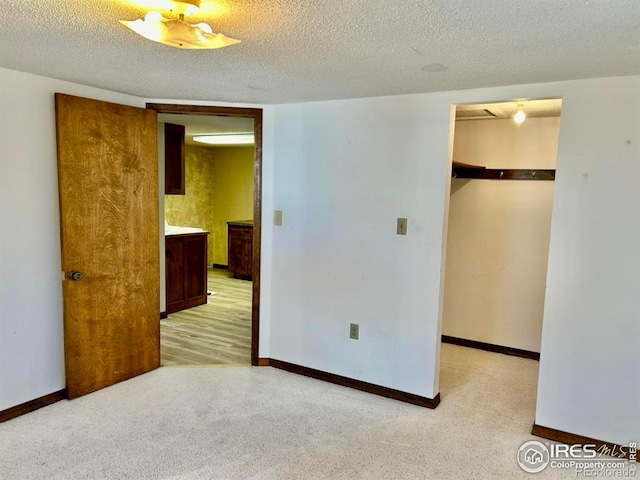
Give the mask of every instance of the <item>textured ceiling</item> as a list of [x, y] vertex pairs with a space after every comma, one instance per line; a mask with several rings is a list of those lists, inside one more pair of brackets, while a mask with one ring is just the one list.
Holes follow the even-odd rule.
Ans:
[[0, 66], [136, 95], [140, 97], [268, 103], [293, 102], [447, 90], [640, 73], [640, 4], [639, 0], [409, 0], [221, 0], [215, 3], [203, 0], [205, 13], [187, 20], [210, 22], [214, 29], [243, 42], [220, 50], [184, 51], [148, 41], [119, 24], [118, 19], [138, 19], [146, 11], [131, 0], [2, 0], [0, 39]]
[[516, 114], [519, 105], [522, 105], [524, 112], [528, 118], [541, 117], [557, 117], [561, 115], [562, 99], [545, 99], [543, 100], [538, 100], [514, 102], [506, 102], [486, 104], [466, 105], [458, 105], [456, 108], [456, 119], [461, 120], [502, 119], [511, 118]]

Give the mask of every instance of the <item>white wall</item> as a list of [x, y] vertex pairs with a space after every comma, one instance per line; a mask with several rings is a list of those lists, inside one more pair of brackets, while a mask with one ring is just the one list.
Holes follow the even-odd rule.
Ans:
[[[551, 181], [510, 181], [453, 179], [451, 191], [448, 230], [443, 334], [455, 337], [538, 352], [540, 348], [554, 185]], [[456, 122], [453, 158], [458, 161], [495, 168], [555, 169], [556, 165], [560, 119], [556, 118], [531, 118], [519, 125], [511, 120], [480, 120]]]
[[[431, 94], [276, 106], [275, 131], [274, 207], [283, 210], [283, 226], [274, 228], [273, 251], [271, 334], [270, 357], [431, 398], [438, 392], [435, 378], [442, 243], [445, 199], [448, 195], [450, 102], [447, 94]], [[408, 217], [408, 236], [396, 236], [396, 217]], [[360, 323], [360, 340], [349, 340], [349, 322]]]
[[591, 437], [625, 444], [640, 438], [640, 417], [637, 413], [640, 404], [640, 254], [640, 77], [579, 82], [564, 94], [554, 209], [548, 271], [536, 421], [542, 425]]
[[[0, 68], [0, 235], [0, 411], [62, 389], [65, 385], [61, 277], [61, 271], [55, 130], [54, 93], [58, 92], [135, 106], [144, 107], [147, 100], [118, 93]], [[260, 356], [269, 356], [269, 335], [272, 197], [272, 113], [267, 105], [263, 114], [263, 237]], [[172, 102], [233, 106], [229, 104], [204, 102]], [[164, 171], [160, 168], [160, 191], [164, 191], [163, 177]], [[163, 199], [160, 195], [161, 217], [163, 221]], [[160, 244], [161, 262], [164, 257], [164, 247]], [[160, 231], [163, 240], [163, 222]], [[158, 102], [166, 100], [148, 100]]]
[[544, 118], [527, 118], [523, 124], [517, 124], [511, 119], [475, 120], [456, 121], [454, 144], [454, 160], [459, 162], [486, 166], [488, 168], [501, 168], [524, 169], [532, 168], [547, 169], [555, 169], [557, 159], [560, 122], [560, 117], [548, 117]]
[[452, 92], [452, 102], [475, 103], [522, 98], [562, 97], [563, 103], [549, 253], [536, 416], [537, 424], [610, 442], [627, 443], [640, 437], [640, 417], [634, 414], [640, 404], [640, 314], [640, 216], [637, 209], [640, 204], [640, 76], [586, 80]]
[[[284, 211], [284, 226], [274, 229], [273, 246], [271, 333], [271, 357], [430, 397], [437, 393], [441, 258], [448, 211], [450, 104], [489, 102], [525, 98], [563, 97], [563, 111], [551, 238], [536, 422], [542, 425], [613, 442], [627, 442], [640, 436], [638, 417], [632, 414], [640, 403], [638, 301], [640, 262], [639, 170], [640, 120], [640, 76], [493, 88], [443, 93], [275, 106], [274, 207]], [[395, 236], [395, 218], [401, 216], [409, 217], [409, 234], [405, 237]], [[348, 340], [348, 322], [360, 323], [360, 341]]]
[[[640, 436], [638, 417], [633, 415], [640, 403], [640, 324], [638, 320], [640, 280], [640, 197], [640, 76], [506, 87], [431, 94], [264, 107], [263, 245], [260, 354], [428, 396], [437, 392], [442, 263], [448, 210], [451, 103], [477, 103], [523, 98], [564, 97], [549, 261], [536, 420], [541, 425], [623, 444]], [[1, 92], [0, 262], [0, 409], [58, 390], [64, 387], [53, 91], [60, 91], [138, 105], [140, 99], [0, 69]], [[395, 236], [395, 217], [409, 217], [409, 236]], [[361, 340], [348, 340], [348, 322], [361, 323]], [[284, 226], [272, 229], [273, 208], [284, 209]]]
[[509, 181], [453, 179], [447, 242], [445, 297], [442, 334], [450, 336], [536, 352], [540, 351], [554, 184], [549, 181]]
[[145, 102], [134, 97], [4, 69], [0, 69], [0, 342], [0, 410], [7, 408], [65, 388], [61, 279], [61, 269], [54, 104], [54, 91], [142, 107]]

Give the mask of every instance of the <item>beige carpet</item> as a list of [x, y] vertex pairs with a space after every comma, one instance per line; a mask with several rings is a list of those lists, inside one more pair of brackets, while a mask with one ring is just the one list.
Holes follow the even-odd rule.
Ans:
[[524, 441], [535, 438], [529, 434], [534, 416], [537, 362], [444, 344], [441, 379], [442, 404], [434, 411], [265, 367], [167, 367], [70, 402], [66, 400], [0, 425], [0, 479], [42, 479], [377, 479], [576, 478], [570, 471], [547, 470], [537, 475], [524, 474], [516, 463], [516, 452]]

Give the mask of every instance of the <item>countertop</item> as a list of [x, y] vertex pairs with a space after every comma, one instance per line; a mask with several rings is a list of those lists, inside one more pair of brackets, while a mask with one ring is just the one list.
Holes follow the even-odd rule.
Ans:
[[199, 232], [194, 232], [174, 233], [167, 233], [166, 232], [165, 237], [186, 236], [191, 235], [208, 235], [211, 233], [207, 231], [197, 231]]
[[253, 220], [243, 220], [239, 221], [231, 221], [227, 222], [228, 225], [233, 226], [238, 226], [253, 227]]
[[165, 230], [165, 237], [172, 236], [190, 235], [209, 234], [209, 232], [199, 228], [187, 227], [174, 227], [169, 229]]

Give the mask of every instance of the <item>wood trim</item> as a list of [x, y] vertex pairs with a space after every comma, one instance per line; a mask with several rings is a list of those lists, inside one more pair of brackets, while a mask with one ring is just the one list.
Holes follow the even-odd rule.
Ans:
[[188, 105], [171, 104], [147, 103], [146, 108], [161, 113], [207, 115], [254, 118], [254, 136], [255, 140], [254, 153], [254, 203], [253, 234], [252, 313], [251, 360], [251, 365], [259, 366], [259, 339], [260, 281], [261, 249], [262, 178], [262, 146], [263, 124], [263, 110], [259, 108], [227, 107], [221, 106]]
[[254, 150], [255, 154], [254, 169], [254, 198], [253, 233], [253, 258], [252, 281], [253, 292], [252, 301], [252, 327], [251, 350], [251, 361], [252, 365], [259, 365], [259, 329], [260, 292], [261, 280], [260, 272], [261, 270], [261, 241], [262, 197], [262, 149], [263, 121], [262, 110], [253, 110], [254, 126], [254, 141], [255, 145]]
[[161, 312], [160, 313], [160, 318], [161, 320], [164, 319], [168, 318], [168, 313], [165, 311]]
[[466, 339], [444, 335], [442, 335], [442, 342], [456, 345], [488, 351], [513, 356], [536, 360], [540, 360], [540, 353], [516, 348], [492, 344]]
[[258, 362], [258, 366], [270, 366], [270, 359], [268, 358], [259, 358]]
[[57, 402], [67, 398], [66, 388], [49, 394], [10, 408], [0, 411], [0, 423], [4, 422], [17, 417]]
[[258, 108], [231, 107], [221, 106], [188, 105], [178, 104], [146, 103], [146, 108], [154, 110], [158, 113], [185, 114], [206, 115], [238, 117], [252, 117], [254, 118], [262, 116], [262, 109]]
[[440, 404], [440, 394], [438, 393], [435, 398], [428, 398], [405, 392], [338, 375], [270, 358], [268, 361], [269, 366], [279, 369], [339, 385], [382, 396], [424, 407], [434, 409]]
[[213, 263], [212, 266], [213, 270], [214, 269], [228, 270], [228, 265], [219, 264]]
[[454, 168], [452, 170], [454, 178], [461, 179], [474, 179], [497, 180], [507, 180], [554, 181], [556, 171], [553, 169], [506, 169], [468, 168]]
[[575, 434], [539, 425], [534, 423], [531, 431], [532, 435], [569, 445], [580, 444], [595, 444], [598, 452], [610, 456], [618, 458], [629, 458], [629, 447], [621, 445]]

